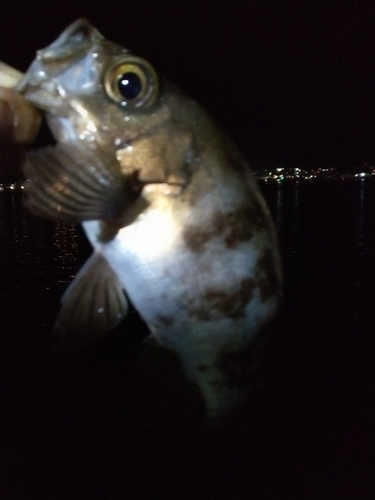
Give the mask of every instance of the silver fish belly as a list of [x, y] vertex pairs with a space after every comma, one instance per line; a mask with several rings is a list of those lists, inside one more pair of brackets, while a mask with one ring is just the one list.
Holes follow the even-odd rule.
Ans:
[[173, 350], [180, 357], [187, 375], [200, 387], [209, 417], [220, 417], [246, 404], [257, 348], [276, 318], [280, 303], [282, 283], [280, 257], [274, 228], [264, 201], [249, 168], [238, 150], [201, 107], [165, 79], [160, 77], [149, 63], [106, 39], [87, 20], [78, 20], [66, 29], [54, 43], [39, 52], [18, 88], [27, 100], [43, 110], [57, 142], [56, 146], [31, 152], [25, 165], [27, 204], [35, 214], [55, 220], [81, 223], [94, 249], [93, 255], [80, 271], [62, 298], [62, 308], [56, 323], [55, 336], [60, 344], [74, 348], [85, 344], [116, 326], [126, 316], [128, 296], [159, 343]]

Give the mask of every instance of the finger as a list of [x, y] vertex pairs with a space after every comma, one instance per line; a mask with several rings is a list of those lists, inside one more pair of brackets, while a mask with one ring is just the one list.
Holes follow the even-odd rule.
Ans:
[[0, 141], [3, 143], [13, 143], [23, 145], [30, 144], [35, 138], [39, 130], [41, 119], [41, 113], [30, 104], [20, 95], [12, 89], [20, 80], [23, 74], [14, 68], [0, 61]]

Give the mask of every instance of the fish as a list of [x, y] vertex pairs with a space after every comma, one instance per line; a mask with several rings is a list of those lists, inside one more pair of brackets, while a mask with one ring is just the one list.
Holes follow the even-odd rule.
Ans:
[[87, 19], [77, 19], [51, 44], [39, 52], [15, 90], [43, 113], [57, 144], [30, 151], [24, 166], [26, 205], [36, 216], [67, 223], [81, 224], [93, 248], [92, 255], [79, 271], [63, 295], [53, 334], [56, 343], [68, 349], [79, 349], [116, 327], [126, 317], [129, 299], [148, 326], [151, 338], [180, 357], [187, 378], [196, 383], [203, 397], [208, 418], [218, 419], [246, 406], [259, 349], [277, 320], [282, 298], [282, 267], [275, 227], [252, 170], [232, 140], [203, 108], [157, 71], [149, 62], [116, 43], [109, 41]]

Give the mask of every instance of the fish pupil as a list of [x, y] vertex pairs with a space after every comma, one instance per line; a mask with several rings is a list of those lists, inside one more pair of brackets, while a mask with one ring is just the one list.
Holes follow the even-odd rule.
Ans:
[[141, 80], [137, 74], [133, 72], [127, 72], [122, 74], [118, 80], [118, 88], [122, 96], [126, 99], [135, 99], [140, 93], [142, 89], [142, 84]]

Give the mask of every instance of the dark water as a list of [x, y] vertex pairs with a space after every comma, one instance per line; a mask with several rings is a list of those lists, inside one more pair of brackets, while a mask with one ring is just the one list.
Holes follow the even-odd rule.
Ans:
[[310, 183], [268, 184], [262, 187], [277, 225], [284, 261], [286, 285], [286, 307], [291, 316], [304, 317], [307, 323], [311, 322], [318, 312], [322, 319], [331, 321], [345, 330], [349, 322], [364, 327], [373, 325], [373, 315], [375, 291], [375, 183], [371, 181], [356, 181], [331, 181]]
[[0, 191], [0, 251], [2, 318], [3, 417], [5, 489], [2, 498], [48, 499], [93, 498], [187, 499], [194, 498], [246, 498], [363, 499], [371, 498], [372, 479], [371, 448], [373, 397], [370, 374], [373, 369], [373, 346], [375, 291], [375, 181], [352, 181], [344, 182], [286, 183], [263, 183], [261, 187], [276, 222], [284, 261], [285, 281], [285, 299], [282, 326], [273, 354], [277, 382], [267, 399], [255, 400], [252, 418], [235, 431], [209, 430], [192, 418], [185, 417], [135, 432], [126, 427], [124, 403], [118, 402], [126, 384], [126, 361], [146, 331], [134, 313], [123, 325], [87, 353], [61, 363], [50, 352], [49, 337], [61, 294], [91, 251], [79, 227], [50, 223], [34, 218], [23, 209], [19, 190]]

